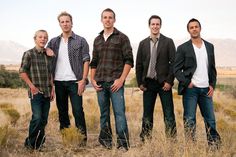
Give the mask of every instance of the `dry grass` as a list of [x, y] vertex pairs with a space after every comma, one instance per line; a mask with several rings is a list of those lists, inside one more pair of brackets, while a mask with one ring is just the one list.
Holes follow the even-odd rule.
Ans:
[[[23, 89], [0, 89], [0, 104], [6, 104], [20, 113], [20, 119], [17, 121], [15, 127], [8, 123], [8, 127], [17, 132], [17, 137], [13, 139], [10, 137], [14, 135], [14, 131], [7, 133], [11, 136], [5, 136], [8, 142], [0, 150], [0, 156], [4, 155], [5, 156], [17, 156], [22, 157], [26, 156], [47, 157], [54, 157], [63, 156], [68, 157], [72, 156], [99, 157], [117, 156], [132, 157], [160, 157], [180, 157], [203, 157], [207, 156], [226, 157], [236, 156], [236, 131], [235, 118], [236, 100], [229, 96], [216, 91], [214, 101], [217, 122], [217, 126], [222, 137], [223, 145], [219, 151], [213, 152], [207, 150], [207, 146], [205, 130], [203, 120], [199, 111], [197, 111], [197, 143], [185, 143], [183, 132], [183, 123], [182, 118], [183, 110], [181, 97], [176, 94], [176, 91], [173, 91], [178, 135], [178, 141], [173, 143], [165, 138], [163, 116], [159, 97], [157, 100], [155, 109], [153, 139], [149, 142], [145, 144], [142, 144], [139, 139], [139, 135], [141, 128], [141, 122], [143, 109], [142, 106], [142, 93], [136, 89], [126, 89], [126, 112], [129, 128], [131, 149], [127, 152], [123, 152], [114, 148], [111, 150], [107, 150], [99, 146], [97, 139], [99, 131], [99, 117], [100, 113], [97, 101], [96, 92], [92, 89], [87, 90], [84, 95], [84, 108], [88, 134], [88, 142], [86, 147], [79, 147], [77, 145], [81, 138], [74, 127], [74, 120], [72, 115], [71, 120], [72, 128], [68, 130], [63, 134], [60, 133], [59, 128], [58, 115], [55, 103], [55, 100], [51, 105], [49, 119], [46, 131], [46, 140], [45, 147], [40, 152], [38, 151], [30, 152], [23, 147], [23, 143], [28, 131], [28, 125], [31, 118], [31, 111], [29, 101], [27, 98], [27, 91]], [[0, 121], [10, 121], [6, 117], [6, 113], [0, 111]], [[112, 113], [113, 136], [115, 140], [114, 117]], [[0, 125], [4, 129], [6, 129], [4, 125]]]

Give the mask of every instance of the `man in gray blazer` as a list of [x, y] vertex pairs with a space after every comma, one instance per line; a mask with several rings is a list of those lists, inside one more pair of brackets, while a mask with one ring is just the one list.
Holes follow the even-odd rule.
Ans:
[[217, 74], [215, 66], [214, 47], [212, 44], [202, 39], [200, 35], [201, 30], [201, 26], [200, 22], [196, 19], [191, 19], [187, 25], [187, 29], [191, 37], [191, 39], [178, 47], [174, 66], [174, 71], [175, 75], [179, 82], [178, 93], [183, 96], [184, 115], [183, 115], [185, 134], [186, 139], [195, 140], [196, 120], [196, 109], [198, 104], [205, 123], [207, 138], [209, 146], [213, 146], [219, 149], [220, 140], [220, 136], [216, 130], [216, 125], [212, 99], [214, 90], [216, 83], [216, 76]]
[[140, 136], [142, 141], [145, 141], [146, 138], [151, 138], [151, 134], [153, 127], [153, 115], [157, 94], [159, 94], [162, 106], [164, 118], [166, 136], [175, 138], [177, 134], [173, 103], [172, 88], [174, 78], [173, 69], [173, 65], [176, 51], [175, 46], [173, 40], [159, 33], [160, 32], [162, 21], [160, 17], [156, 15], [152, 15], [149, 19], [150, 36], [146, 38], [140, 42], [137, 54], [136, 63], [136, 77], [139, 88], [143, 91], [143, 107], [142, 130]]

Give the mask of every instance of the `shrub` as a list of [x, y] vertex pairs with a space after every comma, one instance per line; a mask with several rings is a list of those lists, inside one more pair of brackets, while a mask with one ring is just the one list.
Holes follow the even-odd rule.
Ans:
[[14, 109], [12, 104], [4, 103], [2, 104], [0, 104], [0, 108], [3, 112], [4, 113], [10, 117], [10, 121], [12, 125], [15, 125], [18, 120], [20, 117], [20, 116], [19, 112], [15, 109]]
[[61, 131], [63, 144], [66, 146], [77, 146], [81, 144], [84, 137], [84, 135], [83, 135], [79, 132], [77, 128], [73, 127], [69, 128], [66, 128], [62, 130]]
[[15, 130], [6, 125], [7, 126], [0, 127], [0, 147], [3, 148], [7, 146], [7, 145], [11, 145], [13, 144], [13, 140], [15, 140], [18, 136], [18, 135]]

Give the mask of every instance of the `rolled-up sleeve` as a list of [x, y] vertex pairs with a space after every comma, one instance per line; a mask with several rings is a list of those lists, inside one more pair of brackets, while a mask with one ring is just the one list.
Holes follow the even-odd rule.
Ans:
[[124, 59], [124, 63], [127, 64], [128, 64], [132, 67], [134, 66], [134, 62], [133, 57], [132, 48], [129, 40], [127, 36], [125, 36], [124, 40], [123, 38], [122, 49]]
[[97, 67], [97, 62], [98, 54], [96, 53], [96, 49], [95, 42], [97, 41], [94, 41], [93, 48], [92, 61], [90, 62], [90, 66], [91, 68], [96, 69]]
[[28, 51], [26, 52], [24, 52], [22, 59], [21, 65], [19, 71], [19, 73], [29, 73], [30, 69], [30, 56]]
[[86, 40], [87, 39], [82, 38], [82, 42], [81, 40], [82, 44], [82, 54], [83, 62], [90, 61], [89, 46]]

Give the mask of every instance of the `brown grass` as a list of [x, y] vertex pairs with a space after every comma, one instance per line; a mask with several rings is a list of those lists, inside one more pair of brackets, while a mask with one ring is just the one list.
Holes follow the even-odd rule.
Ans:
[[[16, 138], [14, 140], [7, 136], [8, 141], [14, 141], [12, 144], [0, 150], [0, 156], [2, 150], [4, 150], [5, 155], [22, 157], [25, 156], [43, 156], [47, 157], [68, 156], [81, 156], [94, 157], [101, 156], [106, 157], [110, 156], [139, 157], [153, 157], [157, 156], [164, 157], [180, 157], [190, 157], [194, 156], [199, 157], [211, 156], [222, 157], [220, 156], [229, 157], [236, 155], [236, 138], [235, 111], [236, 101], [231, 97], [217, 91], [215, 92], [214, 103], [218, 130], [222, 137], [223, 145], [221, 150], [213, 152], [207, 150], [207, 144], [204, 123], [198, 108], [197, 115], [197, 143], [185, 143], [183, 131], [183, 110], [181, 97], [176, 94], [176, 91], [173, 91], [174, 99], [176, 122], [177, 122], [178, 140], [176, 143], [172, 143], [165, 138], [163, 116], [159, 97], [157, 100], [155, 110], [153, 135], [153, 139], [149, 142], [145, 144], [142, 144], [139, 139], [139, 134], [141, 129], [142, 111], [143, 113], [142, 102], [142, 94], [139, 90], [134, 88], [135, 89], [126, 89], [126, 112], [129, 128], [131, 149], [127, 152], [120, 151], [114, 148], [111, 150], [107, 150], [101, 147], [98, 142], [97, 139], [99, 132], [99, 117], [100, 113], [97, 101], [96, 92], [92, 89], [87, 89], [84, 95], [84, 108], [88, 134], [88, 142], [86, 147], [76, 147], [80, 137], [73, 128], [75, 129], [73, 115], [71, 118], [72, 129], [66, 131], [66, 135], [62, 135], [59, 130], [58, 114], [55, 101], [51, 103], [49, 119], [46, 131], [46, 139], [45, 148], [43, 148], [41, 152], [36, 151], [30, 152], [25, 149], [23, 145], [24, 140], [28, 132], [28, 125], [31, 118], [31, 111], [29, 101], [27, 98], [27, 91], [23, 89], [0, 89], [0, 103], [9, 105], [20, 113], [20, 117], [15, 126], [9, 126], [18, 133]], [[112, 112], [111, 118], [114, 140], [114, 146], [116, 141], [115, 136], [114, 117]], [[0, 121], [6, 117], [6, 114], [0, 111]], [[70, 106], [70, 114], [72, 115], [71, 110]], [[7, 118], [3, 121], [10, 120]], [[9, 134], [14, 135], [14, 133]]]

